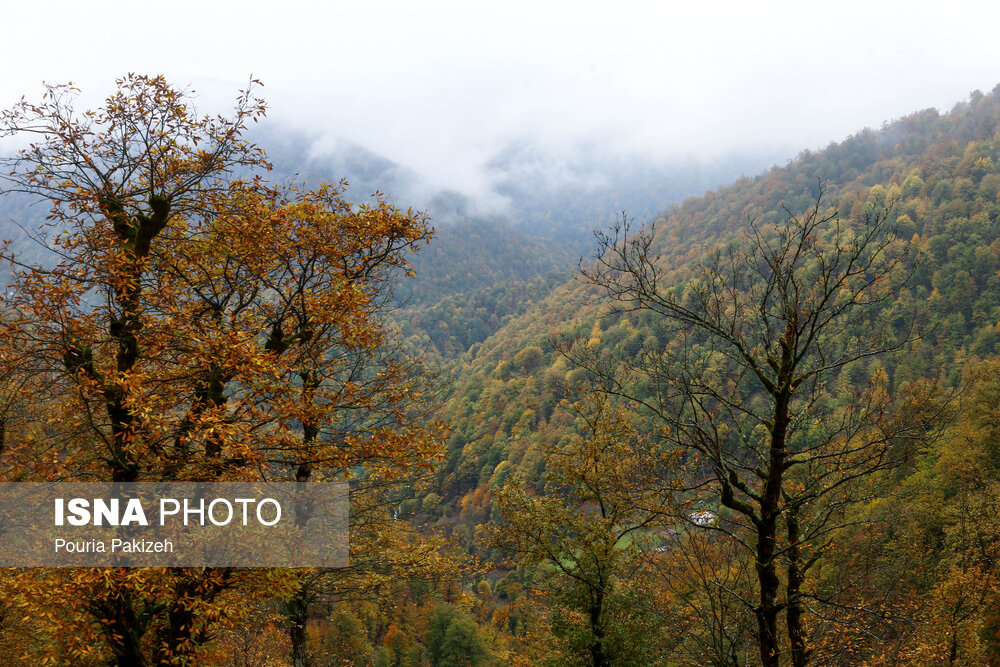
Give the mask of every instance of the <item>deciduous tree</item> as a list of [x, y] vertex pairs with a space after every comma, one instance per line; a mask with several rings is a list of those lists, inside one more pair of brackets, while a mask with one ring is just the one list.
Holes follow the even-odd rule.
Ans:
[[896, 347], [901, 337], [873, 315], [879, 306], [891, 298], [908, 277], [904, 246], [893, 233], [888, 206], [867, 209], [858, 219], [846, 220], [824, 202], [821, 186], [812, 207], [800, 213], [787, 212], [784, 222], [764, 225], [750, 218], [743, 240], [708, 251], [695, 278], [683, 284], [673, 283], [656, 250], [659, 241], [654, 227], [635, 230], [624, 216], [608, 233], [600, 233], [596, 263], [582, 268], [583, 279], [602, 289], [620, 311], [646, 311], [657, 315], [670, 343], [608, 360], [596, 358], [582, 345], [567, 348], [568, 355], [603, 379], [610, 393], [633, 400], [666, 426], [666, 440], [692, 453], [723, 510], [717, 526], [753, 554], [757, 582], [756, 619], [760, 661], [776, 667], [783, 654], [778, 619], [784, 612], [792, 665], [804, 665], [810, 657], [805, 622], [808, 573], [845, 520], [845, 507], [874, 493], [880, 472], [895, 464], [884, 373], [871, 368], [872, 383], [848, 401], [838, 400], [830, 385], [841, 369], [872, 359]]
[[497, 492], [493, 503], [503, 520], [487, 525], [481, 535], [488, 545], [516, 554], [523, 566], [539, 566], [542, 578], [548, 577], [554, 629], [574, 661], [599, 667], [615, 664], [646, 664], [655, 653], [651, 643], [656, 638], [655, 617], [648, 592], [650, 555], [658, 544], [660, 529], [677, 521], [678, 510], [673, 501], [675, 488], [669, 482], [680, 478], [676, 454], [639, 435], [627, 414], [596, 395], [574, 406], [584, 435], [565, 448], [550, 447], [546, 457], [547, 481], [544, 495], [533, 494], [520, 479], [512, 478]]
[[[244, 130], [264, 114], [264, 103], [252, 94], [257, 82], [239, 95], [231, 116], [198, 116], [190, 96], [158, 77], [127, 75], [99, 110], [76, 112], [72, 86], [48, 86], [40, 104], [23, 101], [0, 116], [2, 134], [29, 136], [31, 145], [3, 161], [7, 188], [39, 197], [50, 205], [48, 236], [38, 236], [54, 254], [48, 265], [28, 265], [8, 253], [16, 268], [0, 326], [31, 377], [48, 412], [47, 427], [37, 442], [40, 451], [56, 451], [50, 462], [55, 478], [119, 481], [279, 479], [309, 481], [340, 479], [359, 473], [389, 479], [428, 463], [438, 449], [439, 427], [412, 418], [411, 406], [421, 400], [423, 373], [418, 363], [391, 345], [383, 315], [394, 279], [410, 270], [407, 258], [431, 237], [425, 216], [397, 209], [380, 196], [356, 207], [344, 198], [344, 183], [305, 191], [268, 187], [259, 174], [268, 167], [263, 151], [243, 139]], [[52, 576], [35, 590], [86, 610], [59, 620], [80, 622], [78, 651], [86, 650], [86, 639], [103, 638], [109, 656], [119, 665], [172, 664], [190, 660], [211, 635], [214, 624], [232, 612], [238, 590], [250, 595], [278, 582], [226, 570], [109, 571]]]

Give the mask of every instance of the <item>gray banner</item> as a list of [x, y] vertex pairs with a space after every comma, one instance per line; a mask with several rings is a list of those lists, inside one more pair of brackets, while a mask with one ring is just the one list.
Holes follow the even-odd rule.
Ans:
[[343, 567], [348, 565], [348, 485], [344, 483], [0, 483], [0, 567]]

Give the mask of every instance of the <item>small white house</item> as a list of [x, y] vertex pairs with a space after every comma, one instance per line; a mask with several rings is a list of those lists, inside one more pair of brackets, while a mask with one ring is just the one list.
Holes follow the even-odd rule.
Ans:
[[704, 527], [709, 527], [715, 525], [717, 517], [714, 513], [704, 510], [699, 510], [691, 513], [689, 516], [690, 521], [697, 526]]

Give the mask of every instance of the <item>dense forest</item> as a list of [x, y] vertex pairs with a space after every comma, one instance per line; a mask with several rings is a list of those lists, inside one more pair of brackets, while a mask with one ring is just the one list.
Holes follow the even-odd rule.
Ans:
[[[354, 192], [314, 160], [290, 177], [303, 145], [267, 146], [270, 134], [246, 134], [264, 110], [252, 89], [241, 94], [231, 117], [203, 118], [162, 78], [130, 76], [94, 116], [72, 116], [70, 89], [51, 87], [46, 101], [16, 106], [1, 117], [6, 134], [32, 132], [37, 144], [5, 162], [4, 232], [18, 241], [3, 248], [7, 286], [0, 309], [0, 468], [4, 481], [348, 480], [351, 484], [351, 565], [334, 569], [6, 569], [1, 572], [0, 653], [5, 664], [299, 666], [993, 664], [1000, 662], [1000, 520], [1000, 90], [974, 94], [947, 113], [924, 110], [674, 205], [650, 223], [640, 211], [562, 210], [553, 233], [532, 233], [538, 220], [471, 219], [436, 228], [424, 214]], [[508, 181], [506, 195], [525, 198], [520, 212], [572, 207], [574, 187], [548, 199]], [[408, 177], [367, 154], [355, 153], [365, 177], [404, 188]], [[598, 228], [580, 260], [582, 222]], [[672, 191], [693, 190], [704, 172]]]
[[[976, 94], [944, 116], [931, 109], [858, 134], [818, 152], [804, 152], [787, 165], [684, 202], [655, 222], [650, 239], [664, 286], [683, 291], [711, 267], [712, 253], [747, 243], [749, 228], [783, 227], [819, 203], [820, 213], [850, 227], [881, 213], [906, 274], [890, 297], [869, 305], [843, 334], [859, 340], [865, 332], [888, 327], [894, 344], [833, 369], [823, 381], [824, 400], [845, 406], [880, 386], [887, 413], [922, 426], [916, 433], [897, 434], [892, 445], [902, 459], [885, 471], [872, 466], [870, 500], [860, 503], [818, 549], [806, 620], [811, 659], [821, 663], [893, 662], [986, 664], [997, 659], [992, 575], [997, 535], [989, 533], [996, 486], [996, 361], [1000, 315], [1000, 231], [996, 167], [1000, 93]], [[451, 427], [446, 458], [430, 501], [402, 505], [417, 521], [439, 526], [467, 545], [469, 554], [499, 559], [519, 550], [487, 549], [474, 537], [480, 524], [506, 525], [517, 513], [495, 502], [518, 488], [543, 498], [564, 496], [583, 515], [590, 514], [588, 496], [554, 481], [553, 463], [593, 432], [572, 406], [593, 386], [623, 402], [650, 438], [666, 421], [648, 406], [651, 390], [617, 391], [608, 368], [642, 367], [649, 385], [650, 365], [666, 363], [655, 355], [687, 334], [655, 307], [623, 307], [585, 276], [594, 259], [584, 259], [582, 274], [558, 287], [481, 344], [476, 342], [448, 367], [439, 412]], [[600, 630], [625, 634], [628, 652], [652, 641], [643, 658], [624, 652], [608, 658], [611, 664], [754, 664], [755, 635], [752, 562], [718, 531], [697, 530], [675, 506], [663, 530], [648, 529], [654, 561], [641, 586], [649, 614], [630, 617], [622, 611], [635, 605], [636, 564], [627, 557], [606, 560], [621, 597], [598, 625], [588, 628], [585, 575], [598, 565], [581, 561], [567, 572], [561, 567], [576, 554], [570, 535], [551, 536], [553, 552], [544, 557], [527, 549], [517, 567], [492, 572], [491, 586], [511, 583], [544, 601], [544, 620], [566, 660], [588, 662], [586, 648]], [[507, 631], [508, 650], [518, 653], [533, 645], [531, 635]], [[724, 519], [727, 509], [710, 492], [693, 502]], [[448, 313], [441, 312], [442, 322], [419, 320], [427, 332], [448, 328]], [[494, 595], [506, 624], [518, 606]], [[830, 406], [815, 406], [813, 418], [833, 419]], [[538, 506], [540, 527], [553, 508]], [[568, 632], [567, 614], [585, 639]], [[616, 544], [624, 550], [635, 542], [622, 537]], [[834, 595], [820, 586], [843, 585]], [[521, 627], [538, 623], [524, 615]]]

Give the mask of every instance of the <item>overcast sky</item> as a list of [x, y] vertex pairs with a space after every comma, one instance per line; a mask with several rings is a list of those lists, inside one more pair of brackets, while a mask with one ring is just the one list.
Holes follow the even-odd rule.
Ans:
[[192, 84], [209, 108], [230, 97], [252, 75], [263, 80], [272, 118], [323, 131], [331, 138], [354, 141], [431, 178], [436, 184], [474, 191], [479, 167], [504, 141], [530, 139], [555, 152], [586, 142], [602, 149], [642, 153], [663, 161], [694, 153], [716, 156], [731, 150], [816, 149], [856, 131], [928, 106], [948, 109], [975, 89], [990, 90], [1000, 82], [1000, 10], [982, 2], [652, 2], [422, 2], [343, 2], [175, 0], [155, 3], [77, 2], [6, 3], [0, 53], [5, 64], [0, 82], [0, 103], [6, 108], [23, 94], [37, 98], [40, 81], [73, 82], [103, 96], [122, 72], [164, 73], [177, 84]]

